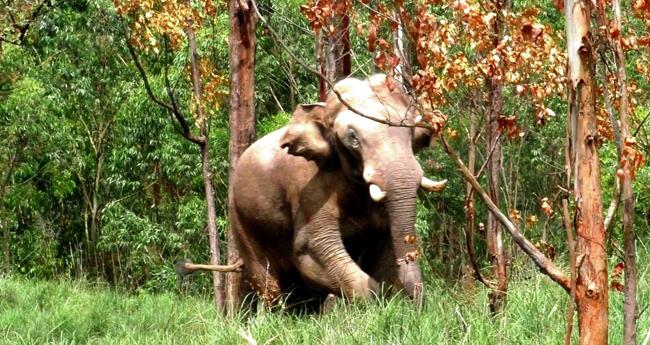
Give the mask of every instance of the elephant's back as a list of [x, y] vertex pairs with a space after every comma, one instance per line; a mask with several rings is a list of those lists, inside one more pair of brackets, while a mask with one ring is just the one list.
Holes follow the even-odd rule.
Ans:
[[278, 236], [291, 235], [284, 232], [291, 232], [291, 198], [317, 171], [317, 167], [303, 158], [290, 155], [280, 147], [280, 141], [286, 130], [285, 126], [261, 138], [254, 143], [242, 154], [236, 166], [231, 183], [231, 189], [234, 205], [243, 223], [247, 224], [251, 227], [263, 226], [259, 235]]

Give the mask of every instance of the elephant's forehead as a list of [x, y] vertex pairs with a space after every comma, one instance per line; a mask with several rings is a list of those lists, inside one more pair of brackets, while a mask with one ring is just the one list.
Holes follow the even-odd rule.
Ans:
[[386, 127], [386, 124], [372, 120], [372, 118], [383, 121], [387, 121], [393, 123], [404, 123], [409, 120], [408, 118], [406, 108], [392, 106], [387, 103], [382, 103], [375, 101], [367, 101], [362, 103], [351, 103], [351, 106], [357, 111], [363, 114], [362, 116], [353, 111], [344, 107], [342, 112], [337, 115], [336, 122], [338, 124], [349, 124], [354, 123], [363, 127], [382, 128]]

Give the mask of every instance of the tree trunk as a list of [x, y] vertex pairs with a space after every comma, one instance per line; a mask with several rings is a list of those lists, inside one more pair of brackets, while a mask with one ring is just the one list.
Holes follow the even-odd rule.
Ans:
[[10, 234], [7, 216], [4, 202], [4, 198], [7, 191], [7, 187], [15, 165], [16, 159], [18, 155], [19, 145], [16, 146], [14, 153], [11, 157], [7, 171], [0, 186], [0, 227], [2, 227], [3, 246], [4, 258], [4, 272], [8, 275], [11, 271], [11, 255]]
[[323, 34], [322, 30], [317, 30], [315, 33], [315, 55], [316, 59], [317, 69], [321, 76], [318, 76], [319, 94], [319, 102], [325, 102], [327, 98], [327, 81], [322, 76], [326, 76], [326, 68], [324, 59]]
[[[1, 221], [0, 225], [2, 228], [3, 245], [4, 259], [4, 273], [8, 275], [11, 271], [11, 254], [10, 235], [7, 218], [4, 206], [0, 204], [0, 210], [3, 212], [0, 212]], [[0, 198], [0, 202], [2, 202], [3, 198]]]
[[[488, 153], [487, 176], [489, 196], [498, 208], [499, 204], [499, 197], [501, 169], [501, 162], [502, 148], [500, 140], [498, 140], [498, 124], [497, 119], [501, 111], [501, 84], [493, 78], [488, 82], [490, 102], [486, 120], [486, 149]], [[492, 264], [492, 271], [496, 284], [490, 293], [490, 308], [492, 313], [496, 313], [501, 310], [505, 302], [507, 287], [508, 283], [505, 256], [502, 235], [502, 230], [500, 224], [493, 213], [488, 213], [486, 230], [488, 255]]]
[[[498, 133], [498, 118], [502, 110], [502, 87], [500, 76], [496, 75], [487, 79], [489, 109], [486, 114], [486, 146], [488, 163], [487, 168], [487, 176], [489, 196], [498, 208], [499, 205], [500, 180], [502, 169], [502, 147]], [[486, 233], [487, 237], [487, 250], [492, 266], [492, 271], [496, 284], [490, 293], [490, 309], [493, 314], [502, 310], [505, 301], [508, 284], [506, 261], [500, 224], [493, 213], [488, 213]], [[495, 48], [499, 43], [504, 24], [500, 13], [505, 4], [496, 0], [495, 5], [498, 11], [492, 30], [495, 35], [493, 42]]]
[[[491, 288], [491, 284], [483, 277], [474, 252], [474, 245], [475, 209], [474, 204], [475, 202], [474, 189], [470, 181], [466, 181], [466, 189], [465, 208], [466, 214], [465, 241], [467, 254], [474, 273], [475, 278], [489, 288]], [[476, 149], [477, 123], [478, 118], [476, 113], [472, 111], [470, 114], [470, 125], [468, 145], [468, 170], [471, 175], [475, 176]], [[476, 100], [473, 93], [472, 95], [474, 101]]]
[[579, 343], [583, 345], [601, 345], [608, 343], [608, 287], [606, 245], [606, 239], [603, 220], [598, 151], [600, 144], [597, 128], [597, 121], [595, 111], [594, 84], [594, 54], [590, 31], [591, 3], [586, 0], [567, 0], [565, 7], [569, 72], [569, 97], [570, 121], [573, 152], [572, 163], [574, 174], [575, 219], [577, 239], [577, 265], [576, 300], [578, 313], [579, 335]]
[[411, 83], [411, 69], [409, 59], [407, 52], [405, 48], [405, 41], [406, 39], [404, 26], [402, 22], [402, 19], [397, 10], [394, 10], [394, 17], [399, 20], [399, 24], [393, 34], [394, 38], [394, 53], [400, 60], [399, 64], [395, 68], [395, 79], [406, 85]]
[[[239, 158], [244, 151], [255, 139], [255, 127], [256, 121], [254, 99], [254, 83], [255, 51], [256, 41], [255, 30], [257, 19], [252, 3], [246, 0], [229, 0], [230, 20], [230, 34], [229, 38], [230, 60], [230, 136], [229, 151], [230, 167], [229, 174], [232, 179], [235, 166]], [[226, 298], [227, 312], [231, 314], [238, 309], [241, 298], [241, 273], [232, 272], [227, 274]], [[228, 263], [233, 264], [239, 260], [239, 254], [231, 227], [228, 232]], [[231, 208], [229, 214], [234, 213]]]
[[[207, 210], [208, 231], [210, 244], [210, 256], [211, 264], [216, 265], [220, 265], [220, 249], [219, 240], [216, 223], [216, 211], [212, 181], [212, 170], [210, 167], [210, 162], [208, 120], [204, 112], [202, 100], [202, 83], [200, 74], [195, 34], [192, 27], [192, 19], [188, 19], [189, 24], [187, 30], [188, 45], [192, 76], [194, 99], [196, 104], [195, 108], [197, 113], [196, 116], [200, 133], [200, 140], [197, 144], [200, 149], [202, 168], [202, 178], [203, 178]], [[215, 303], [217, 310], [223, 310], [223, 291], [221, 275], [217, 272], [213, 272], [213, 288], [215, 292]]]
[[326, 63], [326, 76], [329, 81], [335, 82], [345, 78], [351, 74], [351, 61], [350, 50], [349, 27], [350, 20], [349, 19], [347, 6], [344, 0], [336, 0], [335, 9], [332, 13], [332, 26], [335, 30], [333, 34], [329, 35], [327, 40], [328, 44]]
[[[200, 146], [200, 150], [202, 166], [202, 176], [204, 184], [205, 195], [207, 207], [208, 230], [210, 245], [210, 261], [212, 265], [220, 265], [220, 243], [216, 223], [216, 212], [213, 187], [212, 182], [212, 171], [210, 167], [209, 148], [209, 136], [206, 136], [204, 144]], [[213, 288], [215, 292], [215, 305], [218, 311], [223, 310], [223, 280], [220, 272], [213, 272]]]
[[[627, 154], [627, 143], [632, 139], [629, 131], [628, 118], [628, 98], [626, 64], [626, 58], [622, 47], [621, 36], [613, 40], [617, 70], [617, 77], [620, 99], [620, 106], [619, 110], [621, 137], [623, 143], [620, 148], [621, 161], [623, 173], [621, 178], [623, 205], [623, 229], [625, 257], [624, 261], [625, 265], [624, 310], [624, 339], [623, 344], [628, 345], [636, 344], [637, 295], [636, 291], [637, 281], [634, 224], [634, 198], [631, 179], [631, 158]], [[617, 28], [621, 28], [621, 12], [619, 0], [613, 0], [614, 24]]]
[[95, 157], [96, 165], [95, 177], [93, 183], [91, 211], [90, 242], [90, 251], [94, 258], [95, 268], [97, 274], [101, 274], [106, 278], [104, 267], [105, 262], [103, 256], [97, 251], [97, 242], [99, 241], [101, 233], [100, 206], [99, 196], [101, 184], [101, 179], [103, 168], [103, 164], [104, 158], [102, 153], [103, 137], [95, 143], [97, 152]]

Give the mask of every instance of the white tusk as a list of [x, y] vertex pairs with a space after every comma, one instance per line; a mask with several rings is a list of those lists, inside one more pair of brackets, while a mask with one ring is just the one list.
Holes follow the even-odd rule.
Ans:
[[421, 187], [425, 190], [429, 192], [441, 192], [444, 190], [447, 185], [447, 181], [446, 179], [441, 181], [433, 181], [423, 176], [421, 180]]
[[375, 184], [370, 184], [369, 188], [369, 192], [371, 197], [373, 201], [378, 202], [382, 200], [386, 196], [386, 192], [382, 191], [380, 187]]

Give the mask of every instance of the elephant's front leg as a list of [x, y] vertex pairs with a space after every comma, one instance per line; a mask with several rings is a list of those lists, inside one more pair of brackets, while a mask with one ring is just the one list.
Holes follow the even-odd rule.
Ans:
[[361, 298], [371, 297], [377, 289], [377, 282], [360, 268], [345, 249], [338, 226], [338, 219], [327, 217], [319, 217], [300, 227], [297, 231], [294, 244], [294, 261], [303, 278], [316, 287], [336, 293], [342, 292], [346, 296]]

